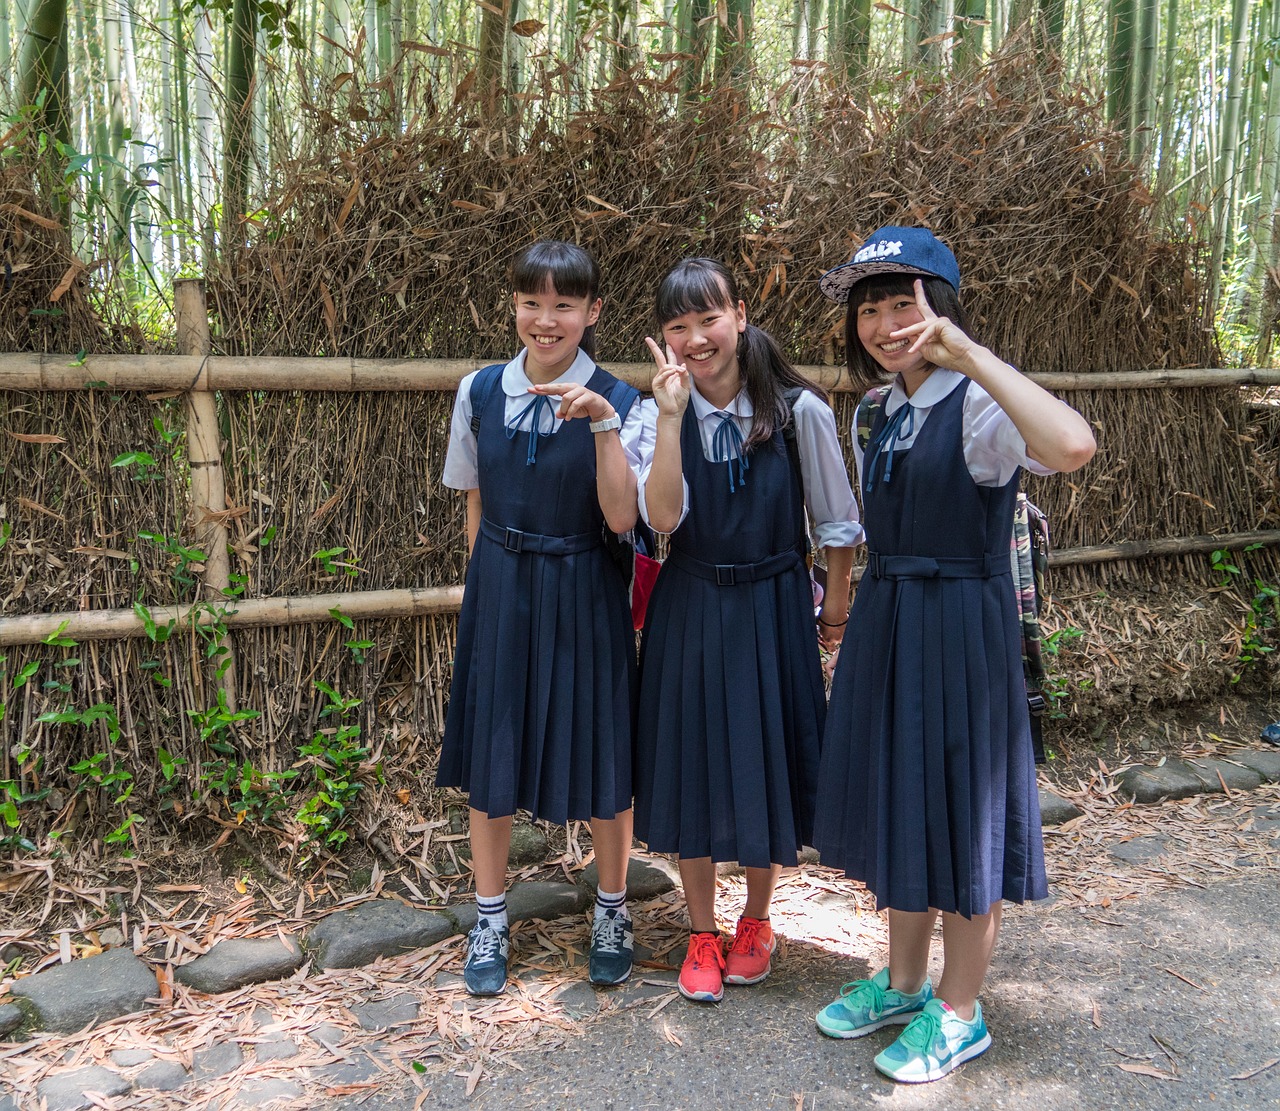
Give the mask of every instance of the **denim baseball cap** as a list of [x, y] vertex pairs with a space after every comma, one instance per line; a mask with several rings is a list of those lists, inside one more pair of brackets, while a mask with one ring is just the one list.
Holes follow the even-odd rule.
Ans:
[[902, 273], [942, 278], [959, 293], [960, 275], [958, 264], [951, 250], [927, 229], [890, 226], [875, 231], [854, 254], [851, 260], [825, 273], [820, 280], [820, 287], [825, 296], [841, 305], [847, 303], [852, 286], [864, 278], [877, 274]]

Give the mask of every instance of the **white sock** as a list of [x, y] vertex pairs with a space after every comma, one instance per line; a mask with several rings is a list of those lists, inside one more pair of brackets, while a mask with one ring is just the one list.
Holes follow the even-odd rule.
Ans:
[[505, 892], [495, 897], [487, 898], [476, 894], [476, 904], [478, 916], [487, 920], [489, 925], [495, 929], [509, 928], [508, 913], [505, 896]]
[[597, 892], [594, 916], [598, 919], [604, 916], [608, 910], [615, 910], [619, 917], [630, 919], [629, 911], [626, 905], [626, 889], [625, 884], [620, 891], [615, 893], [607, 892], [602, 889], [598, 888]]

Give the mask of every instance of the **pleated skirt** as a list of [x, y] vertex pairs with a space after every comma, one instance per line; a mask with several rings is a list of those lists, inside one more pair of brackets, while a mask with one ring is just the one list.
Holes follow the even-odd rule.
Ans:
[[1019, 903], [1047, 896], [1040, 818], [1016, 617], [1009, 579], [873, 579], [868, 575], [859, 586], [834, 679], [822, 763], [814, 842], [824, 862], [865, 883], [880, 907], [908, 911], [941, 910], [971, 916], [984, 913], [999, 899]]
[[641, 652], [641, 691], [635, 762], [636, 835], [654, 851], [740, 862], [743, 866], [795, 865], [798, 848], [810, 842], [825, 708], [808, 575], [797, 557], [797, 567], [766, 580], [722, 587], [665, 562], [650, 602]]
[[631, 807], [631, 754], [636, 672], [635, 639], [622, 575], [601, 547], [565, 556], [510, 552], [481, 533], [470, 561], [457, 639], [453, 679], [437, 783], [467, 790], [471, 806], [492, 817], [512, 815], [518, 808], [555, 823], [595, 817], [609, 819]]

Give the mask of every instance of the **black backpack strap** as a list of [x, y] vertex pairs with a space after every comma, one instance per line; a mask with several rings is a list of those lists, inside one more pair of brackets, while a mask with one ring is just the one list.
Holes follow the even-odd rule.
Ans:
[[482, 413], [496, 386], [500, 383], [505, 364], [493, 364], [478, 371], [472, 380], [470, 388], [470, 397], [472, 411], [470, 425], [473, 435], [478, 437]]
[[794, 413], [795, 406], [800, 396], [804, 391], [804, 387], [790, 387], [784, 391], [783, 395], [787, 413], [787, 420], [782, 430], [784, 440], [790, 464], [796, 476], [801, 474], [799, 454], [796, 431]]

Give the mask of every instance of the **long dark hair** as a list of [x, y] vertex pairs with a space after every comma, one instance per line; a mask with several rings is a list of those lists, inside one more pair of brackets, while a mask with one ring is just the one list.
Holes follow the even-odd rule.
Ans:
[[[511, 266], [511, 289], [518, 294], [540, 294], [549, 287], [559, 296], [587, 298], [592, 303], [599, 296], [600, 276], [598, 265], [590, 253], [576, 244], [553, 240], [540, 240], [527, 247], [517, 255]], [[579, 345], [593, 360], [596, 354], [595, 343], [596, 324], [586, 327]]]
[[[799, 387], [809, 390], [826, 402], [827, 394], [793, 368], [771, 335], [748, 322], [745, 332], [740, 334], [736, 352], [740, 371], [753, 409], [752, 430], [744, 445], [744, 452], [757, 444], [771, 441], [775, 431], [785, 426], [790, 417], [784, 394], [788, 388]], [[714, 310], [736, 311], [740, 298], [734, 277], [721, 262], [707, 258], [687, 258], [676, 264], [662, 279], [655, 298], [655, 316], [659, 327], [686, 313], [703, 313]]]
[[862, 392], [891, 380], [890, 376], [864, 347], [858, 336], [857, 323], [858, 310], [865, 304], [878, 302], [889, 297], [915, 297], [914, 280], [921, 279], [928, 302], [937, 315], [947, 317], [971, 335], [968, 318], [960, 302], [958, 292], [945, 279], [906, 273], [883, 273], [866, 277], [852, 286], [848, 300], [845, 322], [846, 360], [854, 387]]

